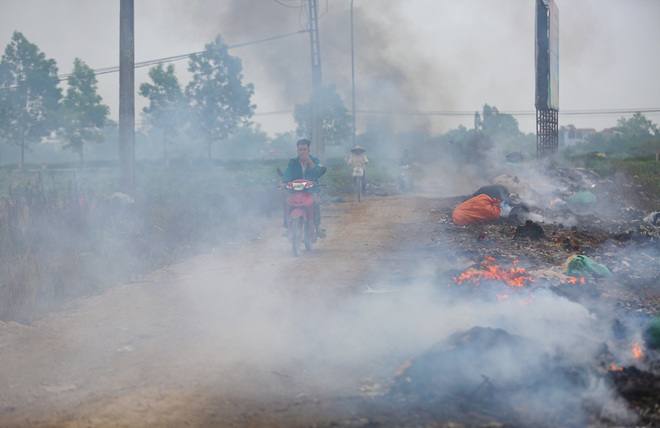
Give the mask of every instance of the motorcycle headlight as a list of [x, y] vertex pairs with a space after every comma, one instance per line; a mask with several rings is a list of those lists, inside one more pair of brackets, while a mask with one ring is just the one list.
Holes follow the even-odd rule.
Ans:
[[296, 191], [300, 191], [304, 190], [305, 186], [305, 183], [299, 182], [294, 182], [296, 183], [292, 183], [293, 190]]

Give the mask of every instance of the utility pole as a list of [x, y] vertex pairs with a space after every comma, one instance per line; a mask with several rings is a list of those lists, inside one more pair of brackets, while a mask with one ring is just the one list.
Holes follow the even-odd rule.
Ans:
[[135, 120], [134, 85], [134, 0], [120, 0], [120, 48], [119, 71], [120, 76], [119, 89], [119, 166], [121, 191], [130, 195], [134, 195], [135, 183]]
[[355, 91], [355, 72], [354, 49], [354, 32], [353, 9], [353, 0], [351, 0], [350, 18], [351, 32], [351, 71], [352, 93], [352, 147], [354, 147], [356, 142], [356, 122]]
[[311, 106], [312, 150], [323, 162], [325, 146], [323, 135], [322, 123], [323, 117], [322, 82], [321, 62], [319, 36], [317, 0], [308, 0], [308, 4], [310, 28], [311, 63], [312, 67], [312, 101]]
[[474, 118], [474, 128], [475, 134], [478, 132], [481, 126], [481, 120], [480, 115], [478, 111], [475, 111]]

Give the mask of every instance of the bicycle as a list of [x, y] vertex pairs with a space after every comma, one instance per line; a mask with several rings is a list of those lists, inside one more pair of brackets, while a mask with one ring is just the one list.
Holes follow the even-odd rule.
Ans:
[[353, 175], [352, 173], [356, 193], [358, 202], [360, 202], [361, 198], [363, 194], [364, 180], [364, 169], [360, 167], [354, 167], [353, 170]]

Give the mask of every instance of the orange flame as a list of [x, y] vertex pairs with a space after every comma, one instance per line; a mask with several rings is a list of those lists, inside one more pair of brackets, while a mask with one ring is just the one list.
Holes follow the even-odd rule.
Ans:
[[[646, 358], [639, 343], [640, 342], [635, 342], [632, 349], [633, 357], [634, 359], [638, 359], [645, 360]], [[613, 362], [610, 367], [611, 372], [612, 371], [621, 371], [624, 369], [623, 368], [616, 366]]]
[[640, 342], [635, 342], [633, 346], [633, 357], [636, 359], [644, 359], [646, 358], [639, 343]]
[[581, 284], [585, 284], [585, 278], [583, 277], [579, 278], [573, 277], [566, 280], [561, 281], [564, 282], [571, 284], [575, 284], [579, 282]]
[[460, 285], [465, 281], [469, 280], [476, 285], [482, 280], [497, 280], [505, 282], [510, 287], [515, 287], [520, 288], [530, 282], [536, 282], [524, 268], [517, 267], [513, 267], [507, 270], [491, 264], [495, 259], [486, 255], [483, 265], [485, 270], [475, 271], [477, 270], [469, 270], [463, 273], [458, 277], [453, 278], [456, 283]]

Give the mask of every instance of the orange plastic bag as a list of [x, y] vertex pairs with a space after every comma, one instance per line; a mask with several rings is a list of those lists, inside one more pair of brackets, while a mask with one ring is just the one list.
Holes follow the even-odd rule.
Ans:
[[501, 214], [500, 201], [485, 194], [480, 194], [458, 205], [454, 210], [452, 216], [454, 223], [461, 226], [472, 224], [484, 224], [493, 222], [499, 218]]

